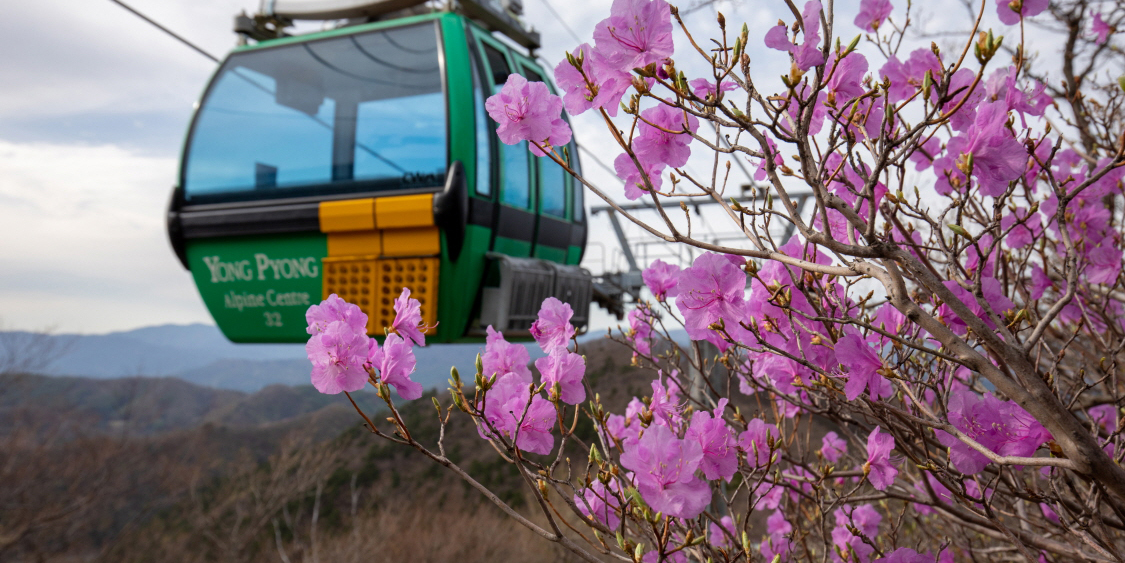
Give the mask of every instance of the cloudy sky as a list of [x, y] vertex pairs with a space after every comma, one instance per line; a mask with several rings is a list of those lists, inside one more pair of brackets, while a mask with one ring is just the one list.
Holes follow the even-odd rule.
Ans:
[[[51, 329], [61, 332], [96, 333], [164, 323], [212, 322], [189, 278], [172, 253], [164, 233], [163, 213], [177, 169], [177, 154], [194, 104], [215, 65], [108, 0], [9, 2], [0, 23], [0, 76], [4, 77], [0, 104], [0, 328]], [[128, 0], [133, 6], [220, 57], [234, 46], [231, 17], [241, 10], [255, 11], [258, 0]], [[714, 30], [715, 7], [724, 12], [733, 30], [748, 22], [752, 37], [759, 37], [781, 17], [792, 20], [777, 1], [735, 2], [724, 0], [695, 11], [686, 19], [702, 35]], [[576, 42], [564, 25], [549, 12], [543, 0], [524, 0], [526, 19], [541, 31], [544, 42], [541, 56], [553, 65]], [[589, 41], [593, 24], [608, 14], [608, 2], [593, 0], [550, 0], [566, 25], [584, 41]], [[617, 154], [589, 112], [575, 121], [578, 140], [599, 155]], [[767, 76], [782, 74], [789, 63], [763, 48], [753, 55], [756, 69]], [[859, 1], [838, 1], [838, 22], [845, 22], [847, 37], [859, 31], [849, 25]], [[615, 256], [613, 247], [592, 245], [588, 254], [593, 270]], [[614, 187], [614, 179], [589, 160], [584, 167], [595, 184]], [[608, 232], [601, 219], [595, 218], [594, 228]], [[685, 39], [677, 31], [676, 44], [682, 51]], [[683, 11], [700, 2], [692, 0], [681, 5]], [[689, 163], [703, 171], [706, 162]]]

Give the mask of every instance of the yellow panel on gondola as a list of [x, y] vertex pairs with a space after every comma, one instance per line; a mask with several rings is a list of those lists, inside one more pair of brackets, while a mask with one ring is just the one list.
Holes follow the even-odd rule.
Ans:
[[433, 226], [433, 194], [421, 194], [415, 195], [377, 198], [375, 205], [376, 228], [382, 229], [403, 228]]
[[[400, 294], [403, 287], [411, 289], [411, 297], [419, 300], [424, 324], [431, 326], [436, 324], [439, 258], [378, 258], [374, 256], [352, 256], [324, 259], [325, 272], [323, 293], [324, 297], [334, 293], [345, 299], [358, 305], [368, 316], [368, 333], [372, 335], [382, 335], [385, 327], [389, 327], [395, 319], [394, 301]], [[432, 328], [426, 334], [434, 334]]]
[[441, 247], [440, 233], [437, 227], [423, 227], [421, 228], [409, 228], [387, 229], [382, 231], [383, 241], [382, 256], [415, 256], [436, 255], [440, 253]]
[[318, 210], [319, 214], [320, 230], [326, 233], [335, 232], [371, 230], [375, 228], [375, 198], [365, 198], [361, 199], [338, 201], [325, 201], [320, 203]]
[[382, 231], [370, 230], [368, 231], [329, 233], [327, 237], [327, 251], [329, 257], [352, 257], [360, 255], [376, 255], [382, 253]]

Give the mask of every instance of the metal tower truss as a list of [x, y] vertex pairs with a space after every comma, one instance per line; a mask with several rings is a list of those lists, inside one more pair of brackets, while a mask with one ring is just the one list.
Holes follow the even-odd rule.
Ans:
[[[591, 216], [605, 215], [616, 238], [616, 247], [592, 241], [588, 243], [586, 266], [594, 271], [593, 301], [621, 319], [625, 314], [626, 296], [633, 302], [639, 301], [643, 286], [642, 269], [657, 258], [683, 268], [691, 265], [700, 250], [690, 246], [669, 244], [646, 233], [638, 236], [628, 236], [616, 209], [608, 205], [590, 207]], [[736, 230], [718, 232], [712, 231], [705, 237], [698, 237], [714, 244], [737, 245], [739, 241], [745, 241], [745, 234]], [[699, 199], [683, 202], [703, 226], [707, 228], [703, 211], [719, 202]], [[656, 215], [656, 208], [650, 201], [618, 205], [621, 210], [634, 214]], [[806, 203], [814, 198], [811, 192], [790, 193], [799, 213], [803, 213]], [[777, 232], [782, 243], [793, 236], [795, 225], [789, 223]], [[761, 196], [736, 198], [740, 205], [752, 208]], [[680, 201], [667, 201], [660, 204], [665, 209], [680, 209]], [[601, 247], [600, 261], [590, 251]], [[749, 192], [749, 186], [744, 186], [743, 193]]]

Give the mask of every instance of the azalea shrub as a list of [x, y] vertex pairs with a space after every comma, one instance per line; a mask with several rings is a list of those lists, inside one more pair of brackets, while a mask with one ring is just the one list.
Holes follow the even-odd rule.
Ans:
[[[912, 30], [910, 4], [863, 0], [853, 21], [844, 21], [818, 1], [784, 4], [788, 16], [760, 37], [719, 17], [713, 28], [692, 31], [665, 0], [615, 0], [606, 19], [554, 69], [560, 96], [515, 74], [486, 105], [504, 143], [528, 141], [531, 152], [576, 173], [564, 146], [572, 134], [561, 113], [595, 112], [620, 150], [613, 164], [629, 199], [649, 202], [660, 220], [650, 223], [618, 205], [617, 212], [669, 244], [701, 248], [692, 264], [651, 263], [642, 273], [648, 292], [613, 336], [632, 350], [633, 363], [652, 375], [650, 389], [621, 408], [608, 408], [588, 376], [567, 303], [547, 298], [530, 333], [546, 355], [531, 364], [527, 349], [491, 328], [470, 382], [453, 369], [448, 396], [433, 401], [442, 424], [464, 416], [526, 482], [535, 518], [508, 505], [446, 456], [441, 444], [420, 444], [398, 414], [391, 390], [404, 400], [418, 399], [413, 349], [425, 344], [418, 303], [404, 290], [382, 346], [365, 334], [365, 314], [334, 296], [309, 310], [309, 352], [316, 388], [331, 394], [375, 385], [390, 411], [387, 423], [365, 420], [371, 433], [415, 449], [456, 473], [523, 525], [588, 561], [798, 561], [897, 562], [1002, 560], [1119, 562], [1125, 555], [1125, 476], [1121, 410], [1125, 389], [1125, 289], [1122, 285], [1125, 63], [1117, 33], [1125, 24], [1125, 8], [1117, 2], [1025, 0], [967, 2], [974, 15], [954, 49], [941, 49]], [[745, 239], [722, 247], [697, 237], [686, 215], [662, 204], [712, 202]], [[789, 57], [789, 71], [779, 78], [756, 72], [753, 56], [766, 51]], [[746, 166], [755, 181], [748, 194], [731, 181], [731, 162]], [[1054, 36], [1061, 53], [1039, 53], [1032, 36]], [[693, 176], [685, 167], [689, 160], [709, 162], [708, 176]], [[617, 207], [606, 191], [575, 174], [587, 189]], [[578, 419], [587, 419], [595, 430], [582, 438]], [[676, 49], [673, 27], [687, 39]]]

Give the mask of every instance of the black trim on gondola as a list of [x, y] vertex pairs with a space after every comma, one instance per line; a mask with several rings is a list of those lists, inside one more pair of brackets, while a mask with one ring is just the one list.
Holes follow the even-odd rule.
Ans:
[[310, 232], [319, 232], [319, 203], [305, 203], [294, 205], [262, 206], [250, 208], [197, 211], [186, 209], [180, 212], [178, 219], [185, 239], [231, 236]]
[[492, 201], [474, 197], [469, 197], [469, 204], [468, 224], [482, 226], [491, 229], [493, 225], [494, 205]]
[[582, 224], [575, 224], [571, 226], [569, 245], [584, 248], [586, 241], [587, 226], [583, 223]]
[[505, 205], [499, 205], [495, 235], [515, 240], [532, 242], [535, 223], [535, 214], [525, 210], [513, 208]]
[[450, 260], [455, 261], [459, 258], [465, 238], [468, 220], [469, 206], [468, 189], [463, 165], [460, 160], [455, 160], [450, 165], [444, 190], [433, 197], [433, 211], [435, 224], [444, 231], [446, 238], [446, 248]]
[[166, 225], [169, 241], [177, 257], [185, 269], [190, 269], [188, 263], [186, 255], [186, 243], [180, 217], [180, 211], [182, 204], [182, 189], [178, 186], [173, 188], [166, 215]]
[[559, 249], [566, 250], [570, 242], [572, 228], [571, 224], [565, 221], [550, 217], [542, 214], [539, 219], [539, 226], [537, 236], [537, 245], [541, 245]]

